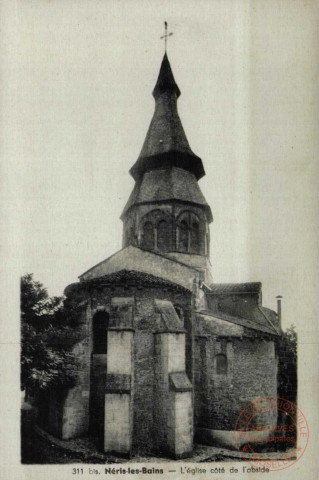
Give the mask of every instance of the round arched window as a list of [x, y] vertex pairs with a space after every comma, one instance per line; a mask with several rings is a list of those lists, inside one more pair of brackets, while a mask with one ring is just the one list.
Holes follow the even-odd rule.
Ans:
[[153, 224], [149, 221], [148, 221], [144, 223], [142, 233], [142, 246], [143, 248], [153, 250], [155, 245], [155, 241], [154, 230]]
[[187, 252], [188, 250], [188, 241], [189, 231], [187, 222], [184, 220], [183, 219], [180, 223], [179, 228], [179, 239], [178, 250], [183, 252]]
[[157, 228], [157, 249], [164, 252], [169, 251], [170, 247], [170, 229], [169, 224], [166, 220], [162, 220], [158, 223]]
[[216, 373], [219, 374], [227, 374], [227, 359], [226, 355], [222, 354], [218, 354], [215, 358], [216, 362]]
[[190, 239], [191, 247], [191, 251], [195, 253], [199, 253], [200, 247], [199, 227], [199, 223], [197, 221], [193, 221], [191, 226]]
[[97, 312], [93, 317], [93, 354], [107, 354], [107, 334], [109, 319], [108, 313], [103, 311], [104, 312]]

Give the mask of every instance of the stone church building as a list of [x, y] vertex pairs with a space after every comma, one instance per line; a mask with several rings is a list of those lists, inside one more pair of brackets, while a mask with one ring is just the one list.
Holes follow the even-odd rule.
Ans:
[[[64, 293], [79, 309], [79, 328], [83, 329], [85, 339], [74, 347], [81, 360], [78, 383], [63, 395], [51, 393], [43, 425], [50, 432], [65, 440], [90, 434], [95, 437], [103, 451], [125, 456], [148, 454], [182, 458], [191, 454], [194, 442], [234, 448], [234, 430], [237, 417], [247, 404], [258, 397], [277, 395], [277, 345], [281, 332], [278, 314], [262, 306], [262, 283], [220, 284], [213, 282], [210, 260], [210, 224], [214, 218], [197, 182], [205, 175], [202, 161], [191, 149], [177, 111], [177, 100], [181, 93], [174, 79], [168, 58], [165, 53], [154, 90], [155, 110], [140, 155], [130, 171], [135, 185], [122, 214], [123, 228], [123, 242], [122, 249], [81, 275], [79, 282], [69, 285]], [[268, 412], [268, 423], [276, 424], [276, 411]]]

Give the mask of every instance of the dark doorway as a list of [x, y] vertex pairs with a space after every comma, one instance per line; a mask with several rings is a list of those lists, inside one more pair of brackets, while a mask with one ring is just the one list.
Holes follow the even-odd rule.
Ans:
[[97, 312], [93, 318], [93, 354], [107, 354], [107, 333], [109, 317], [106, 312]]
[[107, 368], [107, 338], [109, 319], [108, 313], [103, 311], [104, 312], [98, 312], [93, 316], [92, 323], [92, 331], [93, 341], [91, 358], [90, 379], [90, 434], [95, 437], [99, 448], [103, 449], [104, 427], [104, 417], [105, 391]]

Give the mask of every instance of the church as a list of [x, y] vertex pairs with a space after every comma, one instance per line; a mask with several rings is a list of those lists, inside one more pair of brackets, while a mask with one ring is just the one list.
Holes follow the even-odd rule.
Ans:
[[[52, 393], [47, 405], [43, 426], [51, 433], [62, 439], [70, 439], [87, 435], [95, 437], [102, 451], [120, 456], [149, 455], [186, 458], [192, 453], [194, 443], [235, 448], [234, 432], [237, 418], [246, 405], [257, 398], [277, 395], [278, 341], [281, 335], [280, 314], [262, 306], [262, 283], [219, 284], [213, 281], [210, 260], [210, 226], [213, 216], [198, 183], [205, 174], [203, 162], [191, 149], [178, 114], [177, 101], [181, 93], [165, 53], [154, 90], [155, 110], [140, 155], [130, 170], [135, 185], [121, 216], [123, 223], [123, 248], [81, 275], [78, 282], [68, 286], [64, 292], [68, 300], [78, 307], [80, 327], [84, 333], [84, 339], [74, 347], [81, 363], [77, 384], [62, 395]], [[277, 411], [272, 410], [263, 421], [275, 425]]]

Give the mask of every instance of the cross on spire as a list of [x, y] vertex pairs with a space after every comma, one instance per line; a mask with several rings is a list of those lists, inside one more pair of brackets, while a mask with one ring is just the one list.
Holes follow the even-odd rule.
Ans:
[[168, 25], [166, 21], [164, 22], [165, 30], [165, 34], [159, 38], [162, 39], [164, 38], [165, 44], [165, 54], [167, 50], [167, 39], [168, 37], [173, 35], [173, 32], [168, 33], [167, 30]]

